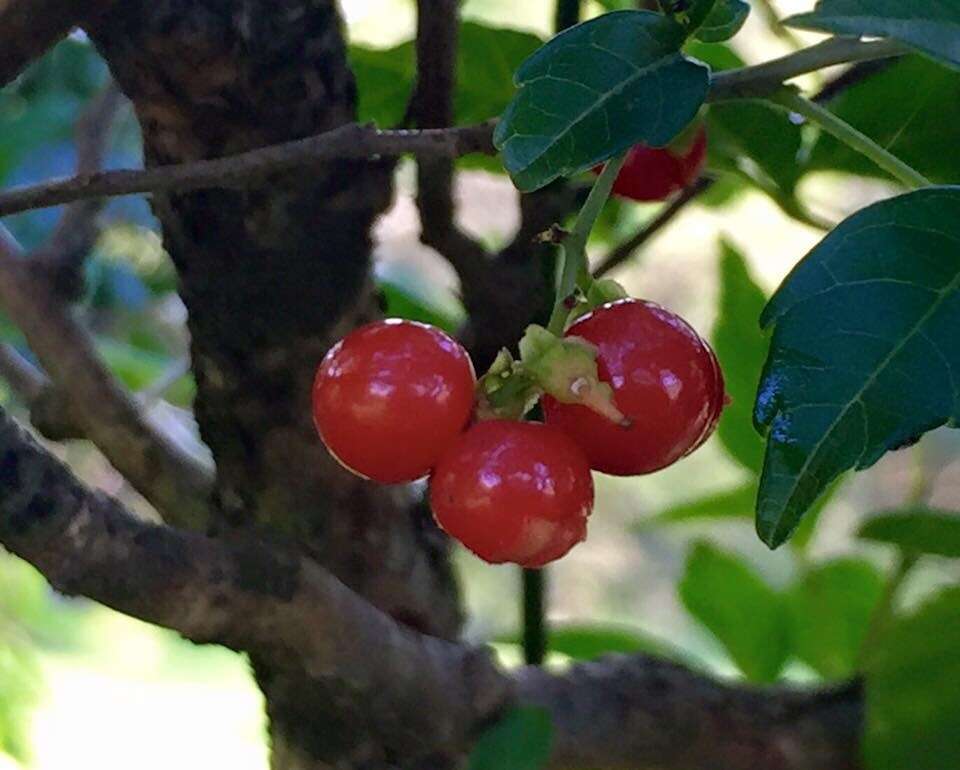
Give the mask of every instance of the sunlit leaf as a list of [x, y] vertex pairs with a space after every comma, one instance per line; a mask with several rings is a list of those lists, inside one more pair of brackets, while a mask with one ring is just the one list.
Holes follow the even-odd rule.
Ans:
[[680, 595], [686, 609], [723, 644], [732, 659], [748, 679], [758, 682], [771, 682], [776, 680], [789, 654], [789, 618], [783, 597], [765, 583], [742, 558], [719, 550], [706, 543], [698, 543], [693, 549], [687, 561], [684, 575], [679, 587]]

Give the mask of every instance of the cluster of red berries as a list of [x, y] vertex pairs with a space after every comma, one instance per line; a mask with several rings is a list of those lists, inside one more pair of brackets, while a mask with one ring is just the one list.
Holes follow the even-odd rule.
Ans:
[[700, 446], [715, 428], [725, 400], [722, 374], [713, 351], [684, 320], [652, 303], [627, 299], [602, 306], [577, 321], [566, 332], [596, 346], [599, 378], [611, 386], [616, 407], [628, 418], [629, 426], [617, 424], [581, 405], [561, 403], [547, 395], [543, 400], [544, 423], [497, 419], [475, 421], [475, 373], [466, 350], [444, 332], [427, 325], [395, 319], [374, 323], [354, 331], [330, 350], [318, 369], [313, 391], [313, 418], [321, 437], [331, 453], [351, 472], [382, 483], [408, 482], [429, 475], [429, 500], [438, 525], [479, 556], [492, 563], [510, 562], [537, 568], [564, 555], [586, 536], [586, 522], [594, 501], [591, 469], [618, 475], [646, 474], [665, 467]]

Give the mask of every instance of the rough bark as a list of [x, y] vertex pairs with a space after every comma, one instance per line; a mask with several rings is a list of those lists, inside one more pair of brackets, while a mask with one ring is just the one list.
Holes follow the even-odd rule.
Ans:
[[446, 768], [457, 764], [481, 729], [514, 702], [549, 710], [555, 730], [550, 767], [639, 770], [857, 770], [863, 699], [857, 684], [833, 690], [804, 692], [778, 688], [758, 689], [719, 683], [682, 667], [644, 656], [615, 656], [554, 673], [527, 667], [511, 674], [498, 670], [483, 652], [415, 632], [382, 613], [294, 549], [243, 536], [228, 541], [138, 521], [115, 500], [89, 491], [0, 410], [0, 543], [34, 564], [61, 591], [88, 596], [135, 617], [176, 630], [195, 641], [220, 643], [249, 653], [257, 660], [270, 711], [287, 729], [275, 745], [275, 766], [287, 768], [362, 767]]
[[[325, 453], [311, 423], [309, 394], [315, 367], [328, 345], [349, 328], [376, 315], [376, 304], [368, 279], [371, 222], [390, 202], [389, 164], [339, 160], [264, 180], [241, 190], [209, 190], [153, 197], [167, 247], [178, 269], [181, 295], [189, 311], [193, 368], [198, 384], [196, 412], [202, 435], [217, 461], [214, 529], [228, 539], [234, 532], [254, 530], [267, 537], [295, 541], [349, 586], [397, 619], [441, 637], [455, 637], [461, 616], [442, 538], [409, 488], [381, 488], [352, 478]], [[330, 130], [354, 120], [355, 86], [347, 65], [337, 10], [333, 0], [239, 0], [230, 3], [177, 0], [130, 0], [88, 31], [107, 61], [118, 84], [133, 103], [143, 129], [146, 165], [153, 166], [221, 157]], [[377, 755], [379, 750], [364, 724], [267, 660], [255, 658], [255, 669], [268, 699], [277, 768]], [[318, 741], [336, 733], [338, 741]]]

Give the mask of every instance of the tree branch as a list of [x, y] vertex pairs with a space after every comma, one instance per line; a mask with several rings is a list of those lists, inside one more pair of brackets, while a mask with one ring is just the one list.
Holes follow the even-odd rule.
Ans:
[[0, 87], [5, 86], [17, 77], [27, 65], [42, 55], [75, 27], [82, 23], [102, 16], [117, 0], [0, 0]]
[[707, 177], [702, 177], [683, 190], [650, 221], [643, 226], [636, 234], [617, 246], [603, 258], [599, 262], [593, 272], [596, 279], [604, 276], [628, 260], [634, 253], [671, 222], [685, 207], [713, 185], [714, 179]]
[[272, 174], [303, 169], [313, 164], [336, 159], [364, 159], [380, 155], [389, 156], [409, 154], [454, 158], [473, 153], [493, 154], [491, 122], [464, 127], [420, 131], [400, 130], [387, 131], [357, 124], [348, 124], [315, 136], [270, 146], [223, 158], [163, 166], [142, 170], [119, 170], [86, 175], [8, 190], [0, 195], [0, 216], [101, 196], [111, 197], [139, 193], [180, 192], [205, 188], [240, 188], [254, 185]]
[[[30, 257], [39, 270], [47, 273], [54, 292], [68, 301], [76, 300], [83, 292], [82, 265], [99, 234], [97, 219], [106, 201], [103, 197], [78, 201], [66, 208], [48, 239]], [[77, 122], [75, 132], [76, 138], [77, 174], [82, 176], [99, 172], [103, 165], [108, 147], [112, 127], [124, 97], [112, 80], [88, 105]]]
[[159, 427], [150, 423], [134, 400], [103, 365], [89, 336], [68, 314], [42, 281], [34, 274], [15, 241], [0, 227], [0, 304], [24, 335], [54, 384], [57, 395], [65, 397], [70, 422], [77, 421], [84, 436], [92, 441], [118, 471], [164, 515], [175, 521], [196, 526], [205, 521], [213, 471], [169, 439]]
[[38, 568], [58, 591], [90, 598], [135, 617], [179, 632], [193, 641], [222, 644], [301, 677], [320, 698], [333, 698], [345, 719], [364, 719], [364, 726], [412, 766], [423, 757], [461, 757], [485, 725], [515, 702], [549, 709], [555, 725], [552, 768], [679, 770], [849, 770], [859, 767], [857, 759], [863, 701], [858, 687], [807, 693], [777, 689], [761, 690], [717, 683], [676, 665], [640, 656], [607, 658], [557, 674], [526, 667], [510, 675], [497, 670], [485, 653], [404, 629], [309, 560], [282, 546], [238, 539], [224, 541], [139, 521], [112, 499], [87, 489], [0, 410], [0, 543]]
[[761, 64], [716, 73], [712, 78], [708, 101], [721, 101], [742, 98], [753, 98], [764, 97], [776, 92], [783, 83], [797, 77], [828, 67], [848, 63], [880, 59], [902, 55], [910, 50], [894, 40], [863, 42], [854, 38], [838, 37], [828, 39], [818, 44]]
[[862, 694], [856, 684], [832, 690], [806, 692], [781, 688], [758, 689], [716, 682], [671, 663], [643, 656], [614, 656], [575, 666], [559, 675], [528, 667], [516, 674], [519, 701], [546, 708], [552, 715], [555, 735], [551, 768], [601, 768], [608, 770], [854, 770], [860, 769], [859, 746], [863, 717]]
[[[436, 129], [453, 124], [459, 30], [459, 0], [418, 0], [417, 61], [417, 79], [410, 112], [419, 129]], [[449, 157], [429, 157], [420, 155], [417, 162], [417, 202], [421, 223], [421, 241], [439, 252], [456, 270], [466, 291], [477, 282], [484, 281], [489, 270], [490, 256], [484, 247], [461, 230], [455, 220], [453, 159]]]
[[[295, 170], [326, 160], [368, 158], [380, 155], [394, 156], [412, 154], [421, 157], [452, 159], [473, 153], [495, 154], [492, 143], [493, 121], [466, 127], [387, 131], [368, 126], [349, 124], [315, 136], [218, 159], [139, 170], [122, 170], [85, 175], [8, 190], [0, 195], [0, 216], [66, 203], [93, 197], [249, 186], [274, 173]], [[775, 92], [784, 81], [821, 68], [844, 63], [885, 58], [903, 54], [907, 49], [894, 41], [863, 42], [848, 38], [833, 38], [814, 46], [763, 64], [714, 74], [708, 101], [719, 101], [767, 96]]]
[[[500, 706], [509, 689], [484, 653], [405, 630], [308, 559], [280, 546], [235, 538], [227, 542], [138, 520], [113, 499], [87, 489], [0, 410], [0, 543], [38, 568], [59, 592], [84, 596], [131, 616], [176, 631], [198, 643], [216, 643], [251, 654], [280, 670], [294, 672], [350, 712], [355, 707], [401, 756], [417, 756], [427, 746], [434, 750], [462, 751], [472, 726]], [[488, 700], [475, 699], [481, 691]]]

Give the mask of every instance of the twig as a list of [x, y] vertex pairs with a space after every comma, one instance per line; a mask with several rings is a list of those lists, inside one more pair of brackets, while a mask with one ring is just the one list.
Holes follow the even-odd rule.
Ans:
[[105, 14], [117, 0], [87, 0], [81, 3], [74, 0], [6, 0], [0, 3], [0, 32], [2, 36], [0, 43], [0, 87], [5, 86], [16, 78], [28, 64], [42, 55], [76, 26]]
[[[418, 0], [417, 61], [417, 82], [409, 112], [419, 129], [436, 129], [454, 123], [454, 98], [456, 82], [459, 27], [459, 0]], [[417, 163], [417, 206], [420, 214], [422, 242], [438, 251], [455, 268], [467, 293], [486, 280], [489, 269], [490, 256], [484, 247], [457, 226], [455, 218], [453, 158], [419, 156]], [[467, 305], [472, 305], [472, 298], [464, 296]]]
[[[381, 155], [394, 156], [409, 154], [425, 157], [454, 158], [473, 153], [493, 154], [492, 135], [494, 123], [490, 121], [473, 126], [412, 131], [407, 130], [383, 131], [370, 126], [349, 124], [316, 136], [223, 158], [142, 170], [121, 170], [81, 176], [9, 190], [0, 195], [0, 216], [66, 203], [91, 197], [248, 186], [273, 173], [300, 171], [314, 163], [335, 158], [358, 159]], [[713, 78], [708, 100], [715, 101], [765, 97], [775, 93], [786, 80], [831, 65], [897, 56], [907, 49], [893, 41], [863, 42], [847, 38], [835, 38], [764, 64], [717, 73]]]
[[[65, 209], [49, 238], [31, 256], [33, 263], [49, 275], [53, 290], [67, 300], [75, 300], [82, 291], [83, 282], [80, 274], [83, 262], [98, 237], [97, 218], [107, 200], [101, 198], [76, 201]], [[91, 102], [78, 121], [76, 131], [77, 175], [97, 174], [102, 168], [108, 147], [113, 124], [123, 100], [122, 93], [112, 80]]]
[[0, 304], [23, 333], [54, 385], [55, 391], [65, 397], [72, 419], [78, 421], [83, 435], [94, 443], [117, 470], [165, 516], [173, 516], [172, 521], [195, 526], [204, 522], [208, 512], [208, 491], [212, 485], [212, 470], [169, 439], [160, 427], [149, 422], [134, 399], [115, 379], [103, 364], [86, 332], [72, 319], [46, 285], [33, 274], [18, 245], [4, 229], [0, 227]]
[[830, 101], [844, 92], [877, 75], [881, 74], [899, 61], [902, 57], [895, 56], [890, 58], [860, 62], [850, 67], [831, 81], [827, 82], [812, 98], [814, 102], [822, 104]]
[[466, 127], [417, 131], [402, 130], [382, 131], [371, 126], [348, 124], [312, 137], [271, 146], [224, 158], [163, 166], [142, 170], [127, 169], [86, 175], [8, 190], [0, 196], [0, 217], [32, 209], [52, 206], [92, 197], [192, 190], [206, 188], [228, 188], [249, 186], [274, 173], [301, 171], [315, 163], [333, 159], [354, 159], [411, 154], [454, 158], [473, 153], [493, 154], [491, 122]]
[[708, 101], [721, 101], [742, 98], [753, 98], [769, 96], [779, 90], [782, 84], [796, 77], [831, 66], [847, 63], [888, 58], [906, 53], [909, 49], [896, 41], [886, 40], [871, 42], [863, 42], [853, 38], [831, 38], [813, 46], [761, 64], [720, 72], [713, 76]]
[[918, 189], [933, 184], [927, 178], [856, 129], [825, 108], [807, 99], [792, 89], [784, 89], [770, 97], [770, 101], [804, 117], [837, 139], [871, 160], [878, 166], [909, 188]]
[[593, 272], [597, 279], [604, 276], [631, 258], [634, 253], [665, 227], [692, 201], [712, 186], [715, 180], [707, 177], [702, 177], [683, 190], [656, 215], [651, 221], [647, 223], [633, 236], [616, 247], [600, 260]]

